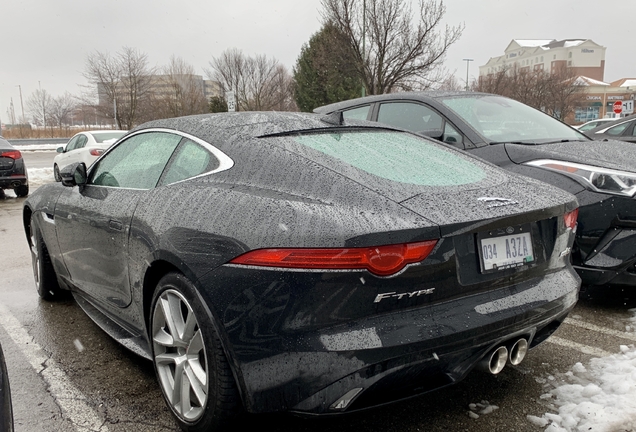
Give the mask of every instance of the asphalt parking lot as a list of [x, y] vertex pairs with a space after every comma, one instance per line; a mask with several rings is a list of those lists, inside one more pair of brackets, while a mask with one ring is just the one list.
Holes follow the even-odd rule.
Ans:
[[[8, 191], [0, 201], [0, 244], [4, 253], [0, 295], [0, 339], [5, 353], [12, 390], [16, 431], [169, 431], [178, 429], [164, 403], [150, 363], [120, 346], [95, 325], [71, 299], [53, 303], [41, 301], [35, 292], [29, 251], [21, 223], [22, 201]], [[355, 430], [378, 431], [536, 431], [545, 429], [531, 423], [526, 416], [540, 416], [553, 410], [552, 401], [542, 396], [567, 378], [567, 374], [578, 361], [585, 365], [593, 358], [619, 353], [620, 345], [634, 345], [636, 340], [636, 323], [630, 310], [636, 307], [636, 293], [607, 289], [582, 299], [561, 328], [545, 343], [530, 351], [526, 360], [517, 367], [506, 367], [498, 377], [475, 371], [463, 382], [434, 393], [361, 413], [321, 419], [306, 419], [284, 414], [245, 416], [237, 421], [237, 426], [282, 431]], [[41, 169], [52, 166], [52, 152], [25, 152], [26, 166]]]

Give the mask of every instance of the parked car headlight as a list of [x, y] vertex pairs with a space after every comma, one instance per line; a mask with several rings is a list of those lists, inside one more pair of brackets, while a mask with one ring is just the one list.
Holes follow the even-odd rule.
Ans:
[[589, 189], [598, 192], [607, 193], [632, 197], [636, 192], [636, 173], [622, 171], [563, 161], [542, 159], [524, 163], [528, 165], [534, 166], [561, 173], [574, 179]]

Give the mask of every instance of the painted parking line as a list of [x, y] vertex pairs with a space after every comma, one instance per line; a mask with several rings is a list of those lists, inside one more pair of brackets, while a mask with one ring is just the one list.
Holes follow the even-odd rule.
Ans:
[[636, 341], [636, 333], [623, 332], [598, 326], [587, 322], [572, 318], [566, 318], [564, 323], [586, 329], [605, 334], [611, 336], [620, 338], [628, 340]]
[[605, 357], [613, 354], [600, 348], [599, 348], [586, 345], [575, 342], [552, 335], [545, 342], [576, 350], [582, 353], [599, 357]]
[[64, 412], [69, 421], [75, 426], [77, 431], [88, 431], [107, 432], [108, 428], [100, 417], [86, 402], [86, 398], [68, 379], [64, 371], [59, 368], [54, 360], [45, 355], [42, 349], [32, 338], [20, 323], [4, 305], [0, 303], [0, 324], [5, 330], [37, 373], [42, 377], [49, 387], [50, 392], [56, 402]]

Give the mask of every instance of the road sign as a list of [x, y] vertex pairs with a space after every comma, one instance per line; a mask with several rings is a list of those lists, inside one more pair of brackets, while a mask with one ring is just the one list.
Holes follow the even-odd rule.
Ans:
[[228, 108], [228, 112], [234, 112], [236, 109], [235, 94], [233, 91], [229, 91], [225, 93]]
[[632, 114], [634, 111], [634, 100], [630, 100], [623, 101], [622, 112], [624, 114]]
[[620, 114], [622, 111], [622, 106], [623, 104], [621, 100], [614, 102], [613, 107], [613, 112], [616, 114]]

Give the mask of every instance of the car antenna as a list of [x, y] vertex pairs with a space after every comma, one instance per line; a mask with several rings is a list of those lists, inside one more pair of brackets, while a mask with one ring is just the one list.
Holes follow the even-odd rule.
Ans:
[[344, 119], [343, 112], [341, 111], [335, 111], [331, 113], [322, 117], [321, 116], [321, 121], [325, 122], [326, 123], [334, 125], [341, 126], [344, 124]]

